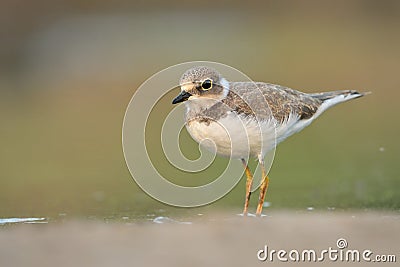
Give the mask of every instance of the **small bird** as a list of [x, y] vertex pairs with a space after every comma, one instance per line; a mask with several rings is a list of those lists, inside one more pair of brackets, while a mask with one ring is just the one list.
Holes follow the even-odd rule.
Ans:
[[264, 161], [265, 155], [288, 137], [306, 127], [327, 109], [339, 103], [360, 97], [366, 94], [351, 90], [347, 90], [308, 94], [282, 86], [263, 82], [229, 82], [215, 69], [204, 66], [199, 66], [187, 70], [182, 76], [179, 83], [181, 92], [171, 103], [176, 104], [184, 101], [186, 108], [185, 117], [185, 125], [192, 138], [199, 143], [207, 139], [213, 141], [201, 143], [208, 149], [220, 155], [240, 159], [244, 167], [247, 178], [246, 183], [246, 193], [243, 214], [247, 215], [251, 191], [253, 176], [246, 160], [250, 157], [258, 159], [262, 173], [262, 178], [256, 215], [261, 215], [266, 192], [268, 187], [269, 179], [265, 170]]

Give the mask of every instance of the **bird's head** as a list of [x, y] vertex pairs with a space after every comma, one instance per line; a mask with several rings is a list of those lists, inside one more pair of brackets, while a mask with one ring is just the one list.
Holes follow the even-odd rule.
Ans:
[[220, 100], [226, 97], [229, 91], [229, 84], [215, 69], [208, 67], [203, 66], [199, 66], [190, 69], [185, 72], [180, 79], [180, 83], [181, 93], [173, 100], [173, 104], [179, 103], [187, 100], [202, 99], [207, 99]]

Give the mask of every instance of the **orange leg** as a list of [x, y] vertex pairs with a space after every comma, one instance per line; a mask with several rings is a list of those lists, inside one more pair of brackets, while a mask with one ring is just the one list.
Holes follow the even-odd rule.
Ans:
[[263, 179], [260, 189], [259, 201], [257, 206], [256, 215], [261, 215], [265, 197], [267, 189], [268, 189], [269, 179], [265, 171], [264, 164], [262, 160], [260, 160], [260, 164], [262, 169], [262, 175]]
[[242, 162], [244, 166], [246, 175], [247, 176], [246, 183], [246, 195], [244, 207], [243, 213], [245, 216], [248, 212], [248, 208], [251, 194], [251, 189], [253, 180], [253, 176], [245, 160], [243, 159], [242, 158]]

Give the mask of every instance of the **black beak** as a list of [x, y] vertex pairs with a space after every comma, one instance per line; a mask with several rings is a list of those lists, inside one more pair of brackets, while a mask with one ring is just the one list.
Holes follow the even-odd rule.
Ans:
[[189, 97], [192, 96], [191, 94], [185, 91], [182, 91], [177, 97], [173, 99], [172, 104], [175, 104], [188, 100]]

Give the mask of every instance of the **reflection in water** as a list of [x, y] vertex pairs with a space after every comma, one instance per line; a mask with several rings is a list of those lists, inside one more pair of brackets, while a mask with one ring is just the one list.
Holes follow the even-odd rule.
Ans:
[[4, 224], [13, 223], [48, 223], [46, 220], [46, 218], [4, 218], [0, 219], [0, 225]]
[[161, 224], [166, 223], [185, 224], [192, 224], [192, 222], [182, 222], [172, 219], [168, 217], [159, 216], [154, 219], [153, 218], [153, 223]]

